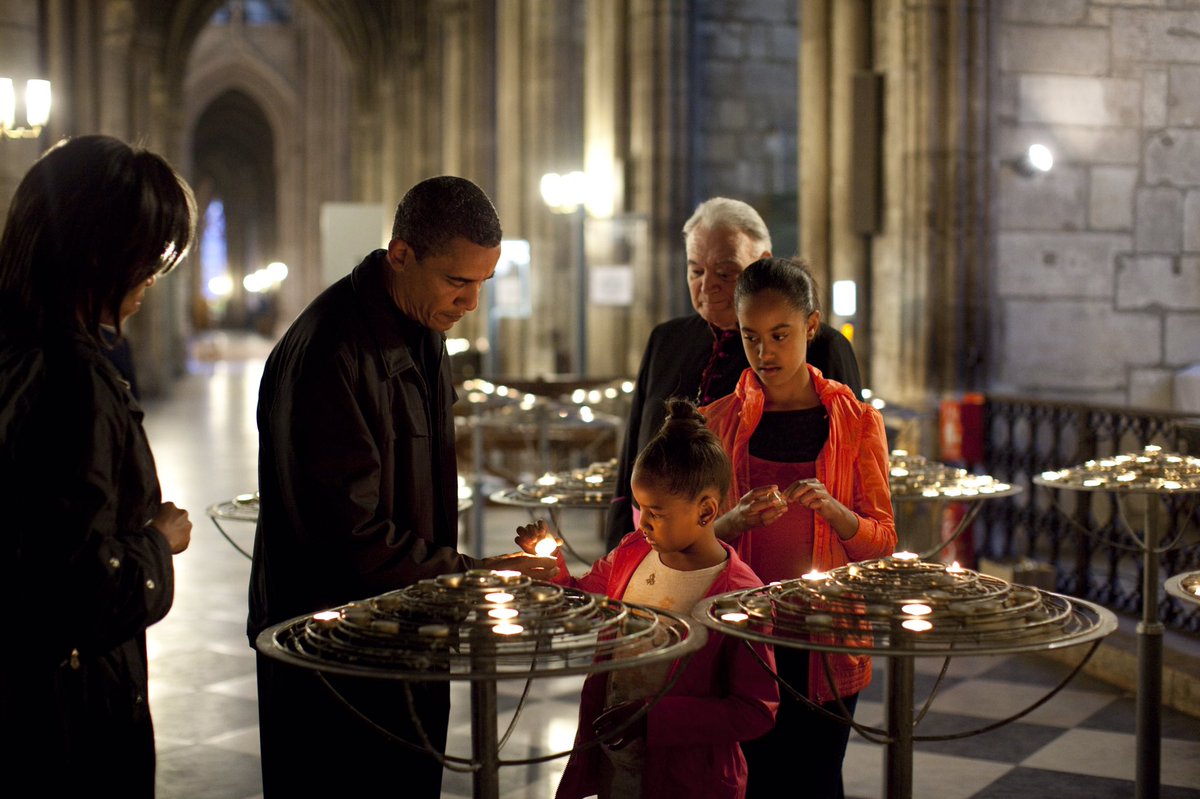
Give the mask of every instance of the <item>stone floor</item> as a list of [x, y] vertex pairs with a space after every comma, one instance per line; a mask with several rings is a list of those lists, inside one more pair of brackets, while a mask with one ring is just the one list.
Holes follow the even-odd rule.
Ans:
[[[165, 497], [189, 509], [196, 524], [191, 548], [177, 559], [177, 595], [171, 614], [150, 631], [151, 697], [159, 751], [158, 794], [161, 799], [246, 799], [261, 795], [256, 718], [254, 656], [243, 634], [249, 561], [218, 533], [204, 508], [255, 488], [256, 433], [254, 413], [261, 360], [254, 359], [197, 362], [166, 400], [147, 403], [146, 425], [157, 460]], [[1091, 677], [1079, 676], [1055, 698], [1024, 719], [987, 734], [949, 742], [916, 744], [914, 795], [926, 799], [966, 799], [970, 797], [1052, 797], [1060, 799], [1133, 796], [1134, 765], [1134, 697]], [[1039, 698], [1066, 668], [1037, 656], [956, 659], [917, 734], [939, 734], [981, 726]], [[574, 734], [579, 679], [537, 681], [502, 758], [514, 760], [567, 749]], [[1200, 720], [1163, 711], [1162, 797], [1200, 799]], [[883, 795], [883, 749], [853, 735], [844, 768], [848, 796], [864, 799]], [[540, 766], [502, 768], [503, 797], [551, 797], [563, 764], [560, 759]], [[509, 550], [513, 528], [527, 518], [520, 510], [490, 506], [484, 510], [486, 552]], [[564, 533], [587, 558], [600, 554], [594, 517], [584, 511], [563, 517]], [[467, 756], [470, 744], [469, 706], [465, 687], [454, 686], [450, 752]], [[882, 725], [882, 673], [859, 701], [858, 721]], [[924, 659], [917, 661], [917, 700], [921, 703], [941, 662]], [[466, 774], [446, 772], [444, 797], [471, 797], [471, 780]], [[511, 716], [524, 684], [501, 684], [501, 729]], [[252, 525], [228, 521], [223, 525], [235, 543], [250, 548]], [[803, 765], [797, 767], [797, 786], [803, 783]], [[298, 763], [310, 753], [296, 752]]]

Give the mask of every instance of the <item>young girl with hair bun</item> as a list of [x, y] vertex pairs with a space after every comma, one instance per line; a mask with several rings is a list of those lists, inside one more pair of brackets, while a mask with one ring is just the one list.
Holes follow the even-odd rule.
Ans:
[[[765, 583], [797, 578], [812, 570], [825, 571], [851, 562], [891, 555], [897, 543], [888, 484], [888, 453], [881, 415], [842, 384], [826, 378], [806, 360], [807, 346], [821, 325], [814, 282], [805, 265], [779, 258], [765, 258], [750, 265], [739, 277], [735, 290], [735, 306], [748, 364], [734, 392], [701, 409], [733, 461], [733, 483], [716, 530]], [[850, 728], [784, 692], [774, 730], [745, 747], [750, 771], [748, 796], [769, 796], [802, 773], [806, 798], [843, 797], [841, 770]], [[830, 655], [828, 680], [821, 655], [780, 647], [775, 651], [779, 674], [791, 687], [835, 714], [839, 700], [852, 714], [859, 692], [871, 682], [871, 661], [867, 656]]]
[[[713, 632], [669, 692], [617, 738], [572, 754], [557, 791], [557, 797], [654, 797], [673, 796], [744, 797], [748, 770], [738, 742], [758, 737], [771, 729], [778, 700], [778, 687], [744, 643]], [[667, 420], [639, 455], [632, 471], [632, 494], [642, 513], [639, 527], [579, 579], [571, 578], [560, 553], [558, 583], [629, 602], [658, 607], [686, 615], [704, 597], [762, 585], [731, 547], [718, 540], [712, 529], [731, 483], [730, 462], [719, 442], [691, 402], [668, 400]], [[676, 665], [628, 669], [589, 677], [583, 686], [576, 747], [612, 733], [633, 717], [674, 676]], [[528, 553], [547, 532], [543, 522], [519, 528], [517, 542]], [[773, 664], [769, 647], [754, 645], [759, 657]]]

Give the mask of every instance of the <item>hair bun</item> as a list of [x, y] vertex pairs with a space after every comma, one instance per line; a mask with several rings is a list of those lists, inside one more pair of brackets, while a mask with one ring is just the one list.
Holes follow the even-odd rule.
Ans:
[[676, 433], [689, 435], [693, 435], [697, 429], [706, 427], [706, 421], [704, 417], [698, 410], [695, 404], [686, 399], [675, 397], [666, 400], [666, 416], [662, 429], [663, 434], [671, 435]]

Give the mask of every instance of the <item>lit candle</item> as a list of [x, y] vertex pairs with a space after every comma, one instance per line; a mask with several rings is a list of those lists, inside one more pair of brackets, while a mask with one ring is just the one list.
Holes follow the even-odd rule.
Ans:
[[901, 626], [913, 632], [922, 632], [927, 631], [933, 627], [932, 623], [923, 619], [910, 619], [902, 622]]
[[918, 616], [931, 614], [932, 610], [931, 607], [925, 604], [919, 603], [909, 603], [911, 604], [906, 604], [901, 607], [902, 612], [911, 615]]
[[1145, 452], [1159, 452], [1162, 450], [1161, 446], [1155, 445], [1147, 445], [1144, 449]]
[[1059, 472], [1055, 471], [1046, 471], [1041, 474], [1042, 479], [1048, 481], [1054, 481], [1059, 480], [1061, 476]]
[[964, 573], [965, 571], [961, 566], [958, 561], [954, 561], [951, 565], [946, 567], [946, 573]]
[[535, 554], [540, 557], [552, 557], [558, 548], [557, 542], [550, 536], [545, 536], [538, 540], [535, 545]]
[[827, 579], [828, 575], [825, 573], [814, 569], [814, 570], [802, 575], [802, 579], [813, 581], [821, 581]]
[[513, 618], [519, 614], [518, 609], [506, 607], [507, 608], [494, 608], [487, 613], [490, 617], [503, 620]]
[[340, 611], [329, 610], [331, 611], [324, 611], [313, 614], [312, 618], [317, 625], [322, 628], [327, 628], [335, 626], [337, 622], [341, 617]]
[[915, 561], [919, 559], [919, 554], [907, 551], [894, 552], [891, 557], [896, 560], [905, 561]]
[[493, 626], [493, 631], [495, 634], [508, 636], [522, 633], [524, 628], [521, 625], [512, 623], [501, 623]]
[[498, 603], [505, 603], [510, 602], [515, 598], [512, 594], [505, 592], [493, 592], [484, 595], [484, 599], [489, 602]]
[[522, 576], [521, 572], [513, 570], [493, 570], [492, 573], [498, 577], [499, 577], [505, 582], [509, 582], [518, 579]]
[[557, 504], [559, 501], [558, 497], [552, 496], [541, 497], [540, 502], [543, 504], [551, 505], [553, 504]]
[[747, 621], [749, 617], [746, 613], [738, 612], [726, 612], [721, 615], [721, 620], [727, 623], [736, 624], [743, 624]]
[[595, 485], [602, 484], [604, 480], [604, 475], [594, 474], [596, 475], [590, 475], [585, 478], [586, 483]]

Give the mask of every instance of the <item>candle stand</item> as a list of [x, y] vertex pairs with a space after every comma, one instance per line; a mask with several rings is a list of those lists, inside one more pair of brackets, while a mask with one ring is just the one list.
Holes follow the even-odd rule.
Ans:
[[1090, 492], [1116, 493], [1119, 511], [1122, 496], [1141, 495], [1144, 503], [1143, 528], [1140, 535], [1128, 523], [1129, 532], [1142, 553], [1142, 615], [1137, 627], [1136, 770], [1136, 799], [1158, 799], [1161, 785], [1161, 706], [1164, 627], [1159, 618], [1160, 555], [1179, 543], [1179, 537], [1164, 545], [1161, 498], [1177, 495], [1200, 493], [1200, 459], [1163, 451], [1160, 446], [1149, 445], [1142, 452], [1119, 455], [1056, 471], [1048, 471], [1032, 478], [1035, 484], [1051, 488]]
[[[554, 452], [559, 448], [575, 454], [593, 451], [611, 439], [615, 440], [622, 423], [620, 418], [608, 413], [594, 411], [588, 406], [578, 406], [527, 393], [481, 380], [464, 382], [465, 397], [464, 414], [455, 424], [464, 424], [469, 432], [474, 476], [472, 487], [476, 496], [484, 497], [484, 463], [491, 451], [534, 450], [539, 469], [551, 470]], [[474, 556], [483, 558], [483, 503], [476, 503], [473, 509], [471, 528], [476, 540]]]
[[[955, 542], [980, 513], [984, 500], [1008, 497], [1021, 493], [1022, 487], [998, 481], [987, 475], [970, 474], [964, 469], [950, 467], [901, 450], [894, 450], [890, 456], [889, 486], [894, 509], [898, 519], [897, 530], [919, 526], [907, 524], [912, 514], [900, 512], [922, 505], [929, 508], [931, 519], [927, 541], [900, 541], [901, 546], [918, 552], [922, 560], [934, 558], [938, 553]], [[945, 506], [953, 502], [967, 503], [969, 508], [950, 535], [943, 539], [941, 535], [941, 520]]]
[[[679, 615], [533, 580], [513, 571], [472, 570], [464, 574], [446, 574], [391, 593], [280, 623], [260, 633], [255, 645], [263, 655], [319, 673], [405, 681], [471, 681], [472, 753], [468, 759], [423, 748], [448, 768], [472, 772], [475, 799], [497, 799], [499, 792], [499, 767], [543, 762], [570, 754], [565, 752], [511, 762], [500, 759], [503, 738], [498, 734], [496, 685], [499, 680], [526, 679], [526, 693], [533, 679], [600, 673], [657, 664], [689, 657], [705, 643], [706, 631]], [[644, 716], [645, 708], [629, 720], [630, 725]], [[657, 696], [661, 697], [673, 684], [668, 681]]]
[[1200, 571], [1194, 571], [1180, 574], [1168, 579], [1165, 584], [1167, 594], [1187, 603], [1200, 605]]
[[559, 514], [562, 509], [582, 509], [598, 512], [598, 534], [602, 540], [604, 519], [614, 493], [616, 460], [592, 463], [588, 468], [546, 474], [531, 483], [520, 484], [516, 488], [495, 492], [489, 498], [495, 503], [528, 509], [532, 519], [543, 513], [550, 517], [553, 534], [562, 541], [565, 549], [575, 558], [588, 566], [592, 561], [582, 556], [573, 548], [564, 534]]
[[[223, 526], [221, 522], [243, 522], [251, 524], [257, 524], [260, 508], [260, 495], [256, 492], [237, 495], [232, 499], [212, 504], [206, 509], [206, 513], [218, 531], [233, 548], [246, 558], [252, 560], [252, 554], [239, 545]], [[472, 493], [460, 474], [458, 481], [458, 510], [460, 514], [472, 507]]]
[[259, 512], [259, 494], [256, 492], [241, 494], [232, 499], [212, 504], [206, 509], [206, 513], [218, 531], [234, 549], [248, 559], [252, 559], [252, 555], [234, 540], [223, 526], [221, 522], [243, 522], [253, 524], [257, 523]]
[[[944, 740], [947, 736], [923, 737], [913, 734], [925, 711], [913, 719], [914, 658], [1010, 654], [1057, 649], [1092, 643], [1092, 652], [1117, 626], [1115, 615], [1098, 605], [1006, 581], [967, 569], [919, 559], [914, 553], [900, 552], [889, 557], [840, 567], [825, 573], [813, 572], [796, 579], [714, 597], [697, 604], [692, 617], [711, 629], [745, 640], [816, 652], [879, 656], [888, 658], [885, 694], [887, 729], [874, 729], [843, 719], [869, 740], [885, 744], [885, 782], [887, 799], [912, 799], [914, 740]], [[1035, 704], [1006, 720], [949, 737], [965, 737], [988, 731], [1023, 716], [1049, 699], [1073, 677], [1079, 666], [1061, 684]], [[925, 705], [932, 703], [936, 685]]]

